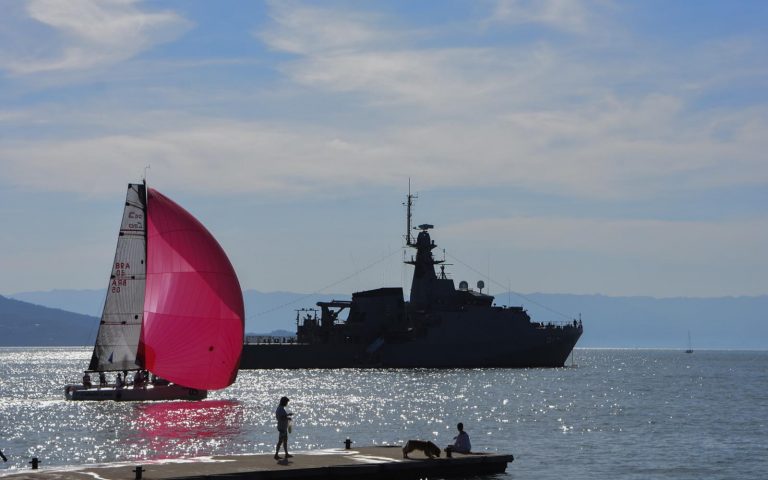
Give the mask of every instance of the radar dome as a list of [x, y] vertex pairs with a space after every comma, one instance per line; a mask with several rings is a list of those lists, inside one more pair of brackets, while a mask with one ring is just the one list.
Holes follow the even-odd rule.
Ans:
[[459, 290], [463, 290], [464, 291], [468, 290], [468, 282], [466, 281], [461, 281], [459, 284]]

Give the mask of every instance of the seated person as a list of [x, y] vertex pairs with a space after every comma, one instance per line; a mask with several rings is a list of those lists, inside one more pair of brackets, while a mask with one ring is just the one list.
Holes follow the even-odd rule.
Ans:
[[92, 385], [91, 378], [88, 372], [84, 372], [84, 373], [82, 381], [83, 386], [87, 389], [91, 388]]
[[133, 374], [133, 388], [145, 388], [147, 384], [147, 379], [144, 375], [144, 372], [140, 370], [136, 370], [136, 373]]
[[99, 386], [102, 387], [106, 387], [108, 383], [104, 372], [99, 372]]
[[471, 445], [469, 436], [464, 430], [463, 423], [459, 422], [457, 426], [459, 433], [454, 439], [454, 444], [446, 447], [446, 452], [455, 452], [459, 453], [466, 454], [470, 453], [471, 449]]

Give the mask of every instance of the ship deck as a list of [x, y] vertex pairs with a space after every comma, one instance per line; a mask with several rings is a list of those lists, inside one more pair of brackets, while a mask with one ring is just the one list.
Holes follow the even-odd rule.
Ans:
[[403, 459], [401, 446], [355, 448], [348, 450], [341, 449], [294, 452], [294, 457], [287, 460], [276, 461], [271, 454], [239, 455], [156, 461], [139, 461], [76, 467], [57, 467], [0, 473], [3, 480], [131, 480], [137, 479], [136, 468], [142, 467], [141, 478], [148, 480], [183, 479], [259, 480], [266, 479], [355, 478], [368, 480], [377, 479], [406, 479], [484, 475], [505, 472], [508, 463], [513, 461], [513, 455], [480, 453], [465, 455], [454, 453], [452, 458], [441, 457], [429, 459], [420, 450], [409, 453], [410, 459]]

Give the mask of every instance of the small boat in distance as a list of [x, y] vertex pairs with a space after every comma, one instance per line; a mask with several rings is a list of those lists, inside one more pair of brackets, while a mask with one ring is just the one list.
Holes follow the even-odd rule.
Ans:
[[694, 352], [693, 351], [691, 341], [690, 331], [688, 331], [688, 348], [684, 352], [690, 354]]
[[[198, 220], [177, 204], [152, 188], [143, 184], [129, 184], [108, 290], [92, 357], [81, 384], [65, 385], [66, 400], [104, 400], [127, 401], [184, 399], [189, 400], [205, 399], [208, 390], [225, 388], [235, 381], [240, 360], [244, 331], [244, 307], [240, 285], [232, 265], [218, 242]], [[106, 382], [106, 372], [119, 372], [115, 383]], [[128, 371], [136, 371], [134, 384], [128, 383]], [[96, 381], [91, 382], [90, 374], [97, 375]]]

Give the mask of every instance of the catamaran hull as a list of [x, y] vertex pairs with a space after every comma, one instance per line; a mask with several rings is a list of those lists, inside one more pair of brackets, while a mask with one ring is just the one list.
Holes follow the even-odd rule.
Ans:
[[207, 396], [207, 391], [189, 388], [177, 385], [157, 386], [149, 386], [146, 388], [132, 388], [116, 389], [112, 387], [107, 387], [103, 388], [93, 387], [87, 389], [81, 385], [69, 385], [65, 387], [65, 396], [67, 400], [80, 401], [103, 401], [107, 400], [116, 401], [151, 401], [174, 400], [204, 400]]

